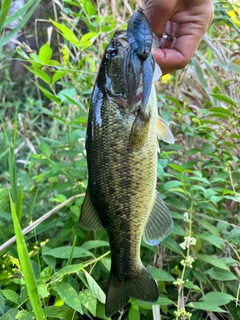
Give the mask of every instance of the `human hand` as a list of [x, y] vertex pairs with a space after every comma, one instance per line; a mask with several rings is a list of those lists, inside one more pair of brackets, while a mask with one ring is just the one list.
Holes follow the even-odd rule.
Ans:
[[[143, 8], [151, 24], [154, 33], [160, 36], [165, 35], [165, 39], [162, 37], [162, 48], [155, 51], [154, 56], [156, 61], [160, 66], [164, 75], [173, 71], [184, 68], [188, 63], [196, 50], [204, 34], [211, 23], [214, 14], [212, 0], [143, 0]], [[170, 41], [166, 39], [167, 37]]]

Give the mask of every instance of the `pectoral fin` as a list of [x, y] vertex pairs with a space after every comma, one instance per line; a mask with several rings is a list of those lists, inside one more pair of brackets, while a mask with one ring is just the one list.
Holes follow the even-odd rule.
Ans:
[[169, 127], [169, 125], [167, 121], [166, 121], [160, 117], [158, 117], [157, 128], [158, 139], [162, 140], [170, 144], [174, 144], [175, 140], [173, 135]]
[[170, 233], [173, 227], [173, 223], [172, 219], [171, 214], [164, 202], [156, 192], [155, 200], [151, 213], [149, 217], [144, 231], [143, 238], [144, 242], [148, 244], [153, 246], [158, 244], [166, 238]]
[[97, 212], [92, 203], [89, 193], [87, 189], [86, 193], [82, 207], [80, 217], [80, 224], [82, 228], [89, 230], [96, 230], [103, 229], [103, 227], [99, 218]]
[[133, 123], [130, 134], [129, 138], [128, 149], [131, 151], [135, 151], [141, 149], [146, 141], [148, 137], [148, 134], [150, 122], [150, 115], [147, 115], [140, 109]]

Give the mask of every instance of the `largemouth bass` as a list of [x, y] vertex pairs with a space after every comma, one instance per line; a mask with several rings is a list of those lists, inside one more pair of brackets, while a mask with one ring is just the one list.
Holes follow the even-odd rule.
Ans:
[[[106, 315], [109, 317], [125, 306], [130, 297], [146, 301], [155, 302], [159, 295], [156, 283], [142, 263], [140, 256], [141, 239], [152, 246], [161, 242], [171, 232], [173, 224], [170, 212], [155, 190], [157, 177], [156, 173], [157, 169], [158, 137], [173, 144], [174, 140], [167, 123], [158, 117], [156, 94], [152, 78], [150, 78], [150, 96], [147, 103], [144, 107], [144, 113], [149, 116], [139, 118], [144, 92], [144, 78], [142, 74], [144, 69], [140, 67], [136, 73], [138, 84], [132, 83], [134, 90], [129, 89], [131, 79], [135, 79], [126, 74], [130, 68], [134, 73], [135, 67], [128, 64], [135, 64], [135, 50], [129, 41], [127, 31], [117, 31], [107, 47], [102, 61], [92, 95], [88, 121], [86, 144], [89, 179], [88, 186], [80, 217], [80, 223], [83, 228], [93, 230], [106, 229], [109, 239], [112, 261], [106, 299]], [[152, 60], [150, 67], [154, 69], [156, 61]], [[135, 96], [129, 98], [129, 92]]]

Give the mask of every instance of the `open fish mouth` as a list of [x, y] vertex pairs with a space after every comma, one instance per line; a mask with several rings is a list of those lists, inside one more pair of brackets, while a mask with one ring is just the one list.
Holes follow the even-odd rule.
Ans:
[[141, 105], [142, 98], [143, 94], [143, 87], [142, 85], [138, 87], [135, 97], [133, 99], [132, 105], [130, 109], [129, 106], [126, 94], [124, 95], [114, 94], [108, 91], [109, 95], [114, 102], [120, 106], [125, 109], [129, 109], [130, 113], [134, 114], [135, 116], [136, 111], [138, 111]]

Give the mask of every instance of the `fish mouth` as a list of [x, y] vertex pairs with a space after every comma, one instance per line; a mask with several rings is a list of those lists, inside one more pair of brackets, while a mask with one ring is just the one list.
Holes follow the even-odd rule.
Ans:
[[137, 106], [135, 105], [139, 105], [142, 99], [143, 91], [143, 85], [141, 85], [137, 90], [136, 95], [133, 101], [134, 108], [135, 107]]
[[143, 93], [143, 85], [140, 85], [133, 100], [133, 103], [131, 107], [128, 103], [126, 94], [122, 95], [118, 94], [113, 94], [112, 92], [108, 91], [108, 93], [112, 100], [114, 102], [119, 106], [125, 109], [128, 109], [133, 115], [136, 112], [141, 104]]

